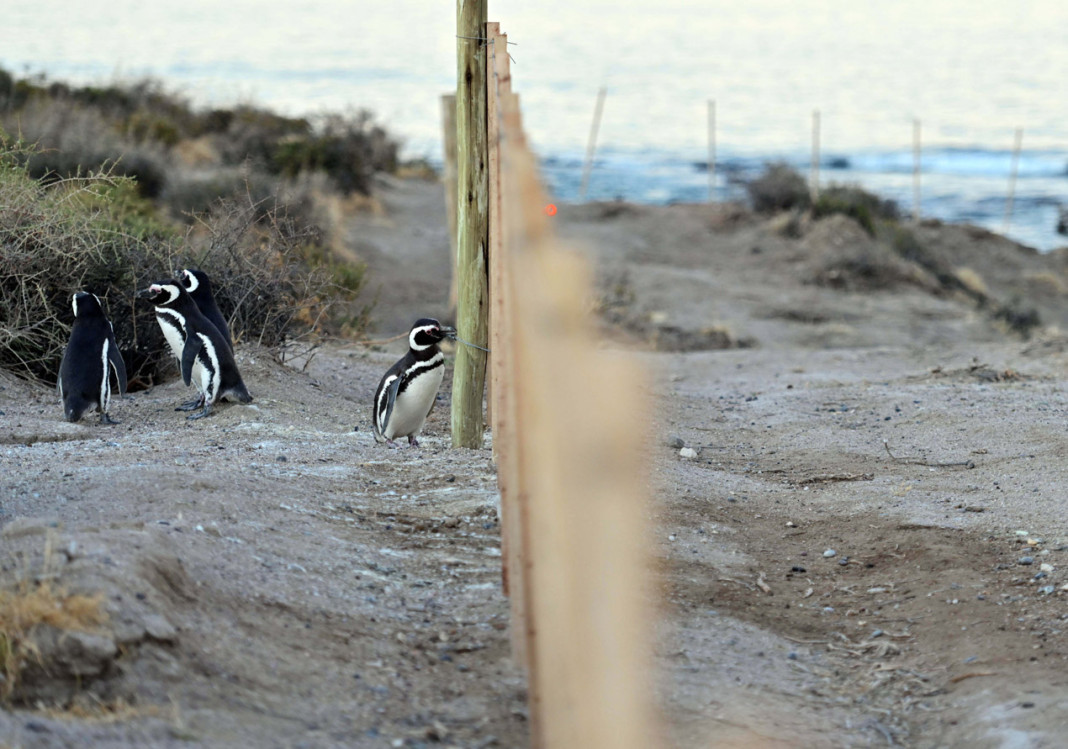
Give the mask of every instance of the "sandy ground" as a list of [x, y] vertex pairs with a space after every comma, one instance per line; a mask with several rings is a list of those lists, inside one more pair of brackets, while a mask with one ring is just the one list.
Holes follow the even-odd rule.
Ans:
[[[954, 268], [969, 266], [991, 299], [1035, 305], [1045, 325], [1026, 341], [969, 297], [912, 268], [893, 266], [899, 281], [876, 290], [827, 273], [843, 258], [887, 259], [853, 222], [833, 217], [784, 237], [782, 224], [727, 207], [564, 206], [557, 218], [560, 234], [581, 244], [597, 265], [606, 346], [632, 345], [651, 372], [658, 421], [649, 428], [653, 565], [659, 585], [655, 688], [667, 745], [687, 747], [726, 741], [771, 747], [1058, 747], [1068, 724], [1068, 516], [1065, 512], [1066, 392], [1068, 281], [1061, 255], [1038, 256], [984, 232], [926, 224], [917, 231]], [[238, 361], [256, 401], [190, 424], [172, 408], [188, 396], [180, 381], [130, 395], [111, 409], [121, 426], [67, 425], [52, 391], [5, 378], [0, 388], [0, 582], [37, 577], [70, 592], [102, 592], [110, 620], [94, 633], [42, 641], [44, 667], [30, 667], [18, 688], [24, 704], [0, 709], [0, 747], [254, 746], [258, 747], [523, 746], [528, 736], [524, 675], [509, 661], [507, 603], [500, 593], [495, 481], [489, 450], [448, 450], [448, 380], [419, 449], [393, 451], [373, 444], [367, 406], [379, 376], [401, 352], [393, 343], [382, 351], [353, 345], [323, 347], [304, 368], [279, 365], [265, 351], [239, 346]], [[351, 245], [367, 258], [378, 293], [377, 334], [392, 335], [425, 314], [446, 317], [448, 247], [439, 185], [391, 180], [380, 187], [384, 211], [354, 220]], [[680, 457], [680, 441], [697, 455]]]

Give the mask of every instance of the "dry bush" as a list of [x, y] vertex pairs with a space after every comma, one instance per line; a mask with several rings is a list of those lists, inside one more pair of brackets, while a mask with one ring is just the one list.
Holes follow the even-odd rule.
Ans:
[[182, 267], [201, 267], [214, 278], [219, 305], [230, 318], [234, 337], [276, 348], [291, 340], [332, 332], [359, 332], [367, 325], [369, 310], [351, 302], [364, 283], [364, 267], [358, 264], [340, 264], [319, 244], [316, 232], [287, 217], [284, 209], [249, 198], [220, 202], [182, 238], [157, 219], [150, 204], [138, 197], [131, 181], [103, 173], [46, 184], [27, 175], [25, 148], [0, 146], [0, 367], [20, 376], [53, 384], [73, 320], [70, 295], [82, 289], [99, 295], [114, 326], [133, 389], [157, 382], [173, 367], [151, 306], [135, 300], [136, 291], [152, 282], [175, 276]]
[[207, 215], [200, 218], [187, 237], [188, 266], [201, 268], [212, 278], [216, 301], [229, 323], [235, 340], [254, 341], [267, 347], [278, 347], [290, 341], [321, 333], [335, 333], [355, 323], [360, 332], [367, 326], [370, 309], [349, 307], [365, 283], [365, 266], [335, 262], [322, 243], [319, 229], [289, 216], [284, 205], [268, 205], [245, 196], [244, 200], [219, 201]]
[[[155, 226], [140, 209], [131, 181], [106, 175], [56, 181], [47, 185], [28, 176], [25, 165], [24, 150], [0, 152], [0, 298], [0, 367], [22, 376], [54, 383], [73, 317], [70, 300], [73, 293], [84, 289], [100, 296], [114, 324], [120, 345], [128, 352], [135, 348], [137, 321], [133, 316], [133, 295], [137, 287], [139, 271], [156, 275], [169, 265], [173, 241], [162, 226]], [[141, 364], [127, 356], [128, 367], [136, 374]]]
[[101, 171], [118, 176], [128, 176], [135, 179], [138, 191], [144, 197], [156, 198], [163, 190], [171, 164], [165, 149], [157, 143], [135, 143], [122, 137], [111, 120], [98, 110], [71, 99], [54, 99], [38, 97], [28, 102], [22, 110], [2, 118], [4, 130], [17, 134], [22, 141], [35, 144], [36, 148], [21, 152], [31, 176], [49, 181]]

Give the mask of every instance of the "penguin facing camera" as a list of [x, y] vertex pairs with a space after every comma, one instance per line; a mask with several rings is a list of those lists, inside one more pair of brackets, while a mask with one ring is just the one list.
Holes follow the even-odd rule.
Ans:
[[233, 351], [233, 339], [225, 318], [218, 307], [214, 297], [211, 282], [207, 274], [198, 269], [183, 269], [179, 276], [180, 283], [193, 299], [201, 313], [217, 328], [228, 344], [231, 351]]
[[191, 411], [203, 407], [202, 411], [186, 418], [197, 419], [211, 415], [213, 405], [222, 398], [230, 397], [247, 404], [253, 400], [243, 382], [232, 352], [222, 333], [204, 316], [191, 296], [177, 281], [172, 279], [151, 285], [138, 293], [138, 297], [149, 301], [155, 305], [156, 318], [172, 353], [178, 361], [183, 381], [187, 386], [193, 381], [200, 394], [199, 399], [175, 408], [180, 411]]
[[417, 438], [434, 404], [444, 373], [444, 357], [438, 346], [442, 340], [456, 338], [456, 329], [441, 325], [436, 319], [424, 318], [414, 323], [408, 335], [409, 351], [385, 373], [375, 393], [372, 418], [376, 441], [384, 441], [391, 447], [399, 447], [394, 440], [400, 437], [407, 437], [410, 446], [418, 446]]
[[99, 412], [101, 424], [118, 424], [108, 414], [111, 397], [111, 373], [114, 372], [120, 395], [126, 393], [127, 377], [125, 365], [118, 348], [111, 322], [107, 318], [98, 297], [88, 292], [78, 292], [71, 298], [75, 318], [69, 341], [62, 357], [57, 385], [66, 420], [73, 423], [79, 421], [94, 405]]

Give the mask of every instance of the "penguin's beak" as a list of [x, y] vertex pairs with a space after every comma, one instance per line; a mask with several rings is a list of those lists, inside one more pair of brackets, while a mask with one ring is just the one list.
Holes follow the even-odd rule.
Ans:
[[455, 328], [447, 326], [440, 326], [440, 331], [443, 336], [447, 339], [451, 340], [455, 340], [457, 336], [457, 331]]
[[155, 292], [150, 287], [141, 290], [136, 293], [136, 298], [141, 299], [147, 298], [154, 295]]

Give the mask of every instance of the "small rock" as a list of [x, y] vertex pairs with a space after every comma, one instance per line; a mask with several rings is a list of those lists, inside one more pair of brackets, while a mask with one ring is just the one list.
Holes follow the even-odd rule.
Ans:
[[143, 621], [146, 633], [153, 639], [164, 642], [173, 642], [177, 637], [177, 630], [170, 622], [161, 615], [157, 614], [150, 614], [145, 616]]
[[672, 448], [676, 449], [680, 449], [684, 447], [685, 443], [683, 439], [676, 434], [668, 435], [667, 441], [667, 445]]
[[1048, 585], [1040, 588], [1039, 591], [1042, 594], [1046, 595], [1050, 595], [1054, 593], [1055, 589], [1054, 585]]
[[280, 463], [288, 462], [288, 460], [287, 456], [283, 455], [278, 455], [276, 459], [277, 462], [282, 462]]
[[801, 573], [805, 573], [807, 571], [805, 567], [801, 566], [795, 566], [791, 567], [791, 572]]
[[791, 521], [787, 521], [786, 523], [786, 527], [791, 528], [797, 527], [795, 523]]
[[832, 549], [828, 549], [823, 552], [823, 556], [826, 558], [831, 558], [836, 556], [837, 554], [836, 550]]
[[692, 460], [697, 458], [697, 452], [692, 448], [684, 447], [679, 450], [679, 456], [685, 459]]
[[1032, 565], [1034, 562], [1034, 558], [1030, 556], [1025, 556], [1018, 559], [1018, 564], [1027, 566], [1028, 565]]
[[850, 557], [846, 556], [838, 560], [838, 564], [842, 566], [847, 566], [849, 563], [849, 558]]
[[1050, 573], [1054, 571], [1053, 565], [1046, 563], [1042, 563], [1040, 566], [1040, 570], [1046, 573]]

